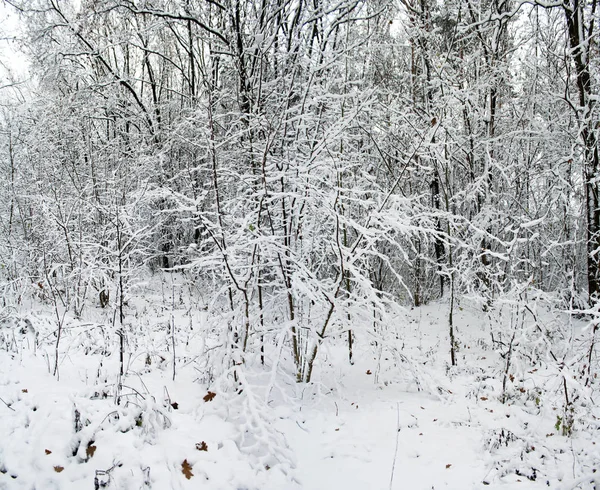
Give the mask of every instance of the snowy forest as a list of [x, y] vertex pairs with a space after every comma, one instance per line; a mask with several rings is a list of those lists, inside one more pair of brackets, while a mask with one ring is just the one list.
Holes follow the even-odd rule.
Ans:
[[[6, 0], [0, 9], [15, 27], [2, 33], [0, 111], [0, 489], [304, 489], [311, 490], [525, 488], [600, 489], [600, 331], [600, 67], [599, 0]], [[26, 74], [10, 67], [15, 56], [26, 62]]]

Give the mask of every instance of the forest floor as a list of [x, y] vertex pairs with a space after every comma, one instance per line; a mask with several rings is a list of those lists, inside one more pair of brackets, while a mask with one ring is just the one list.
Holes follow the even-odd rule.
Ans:
[[[99, 323], [66, 320], [60, 347], [59, 377], [53, 376], [55, 336], [52, 317], [33, 309], [18, 321], [3, 322], [0, 356], [0, 489], [181, 489], [192, 488], [248, 490], [286, 489], [327, 490], [395, 489], [399, 490], [504, 488], [509, 489], [591, 489], [600, 466], [600, 410], [591, 397], [566, 412], [564, 386], [573, 386], [560, 374], [563, 367], [544, 362], [528, 365], [514, 355], [503, 389], [508, 351], [493, 347], [488, 332], [489, 316], [465, 300], [456, 308], [457, 366], [449, 367], [448, 303], [436, 303], [406, 311], [396, 327], [400, 347], [398, 356], [356, 333], [355, 364], [350, 366], [343, 346], [322, 347], [315, 383], [297, 386], [291, 378], [275, 382], [271, 362], [245, 367], [243, 388], [240, 394], [220, 392], [217, 384], [207, 385], [197, 356], [202, 350], [189, 333], [185, 341], [178, 336], [176, 378], [173, 382], [171, 354], [159, 350], [169, 341], [168, 328], [143, 336], [127, 358], [121, 390], [117, 389], [119, 360], [114, 339], [109, 342]], [[170, 313], [139, 308], [140, 325], [168, 323]], [[574, 335], [585, 335], [585, 323], [573, 324]], [[195, 333], [201, 330], [203, 315], [194, 315]], [[171, 318], [184, 325], [184, 309]]]

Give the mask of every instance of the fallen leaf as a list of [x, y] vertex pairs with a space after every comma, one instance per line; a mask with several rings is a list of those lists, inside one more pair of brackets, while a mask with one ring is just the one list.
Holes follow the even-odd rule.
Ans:
[[203, 399], [205, 402], [209, 402], [213, 400], [215, 398], [216, 394], [216, 393], [209, 391], [208, 392], [203, 398]]
[[371, 375], [372, 374], [371, 370], [367, 370], [366, 373], [367, 375]]
[[97, 446], [93, 445], [93, 442], [95, 441], [90, 441], [86, 449], [86, 454], [88, 459], [93, 457], [97, 448]]
[[28, 393], [28, 391], [29, 390], [25, 389], [20, 390], [23, 392], [21, 393]]
[[176, 402], [172, 402], [174, 403], [171, 403], [172, 408], [176, 410], [178, 409], [178, 403]]
[[53, 452], [47, 449], [45, 449], [45, 454], [47, 455], [49, 455]]
[[481, 397], [480, 399], [483, 401], [487, 401], [489, 399], [486, 397]]
[[192, 476], [194, 476], [192, 472], [192, 467], [188, 462], [186, 458], [182, 464], [182, 472], [184, 475], [188, 480], [192, 478]]
[[449, 469], [452, 465], [453, 464], [446, 464], [446, 469]]
[[196, 443], [196, 449], [200, 451], [207, 451], [208, 449], [208, 447], [205, 441], [200, 442], [202, 443]]
[[54, 466], [54, 471], [58, 473], [61, 473], [64, 469], [64, 467], [60, 466]]

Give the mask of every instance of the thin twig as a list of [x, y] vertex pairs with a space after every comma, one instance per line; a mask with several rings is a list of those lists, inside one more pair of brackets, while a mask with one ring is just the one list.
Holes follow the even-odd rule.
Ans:
[[1, 398], [0, 397], [0, 401], [2, 401], [7, 407], [8, 408], [13, 411], [15, 411], [15, 409], [13, 408]]
[[396, 441], [394, 455], [392, 468], [389, 488], [392, 490], [393, 481], [397, 456], [399, 441], [399, 434], [401, 430], [400, 425], [400, 421], [399, 402], [397, 402], [397, 422]]

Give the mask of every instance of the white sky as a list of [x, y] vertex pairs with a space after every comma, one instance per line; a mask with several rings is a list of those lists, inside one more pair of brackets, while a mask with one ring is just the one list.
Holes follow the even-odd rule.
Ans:
[[22, 81], [28, 78], [29, 70], [29, 64], [25, 55], [19, 52], [20, 22], [18, 17], [13, 8], [1, 2], [0, 7], [0, 87], [4, 87], [8, 84], [18, 81]]

